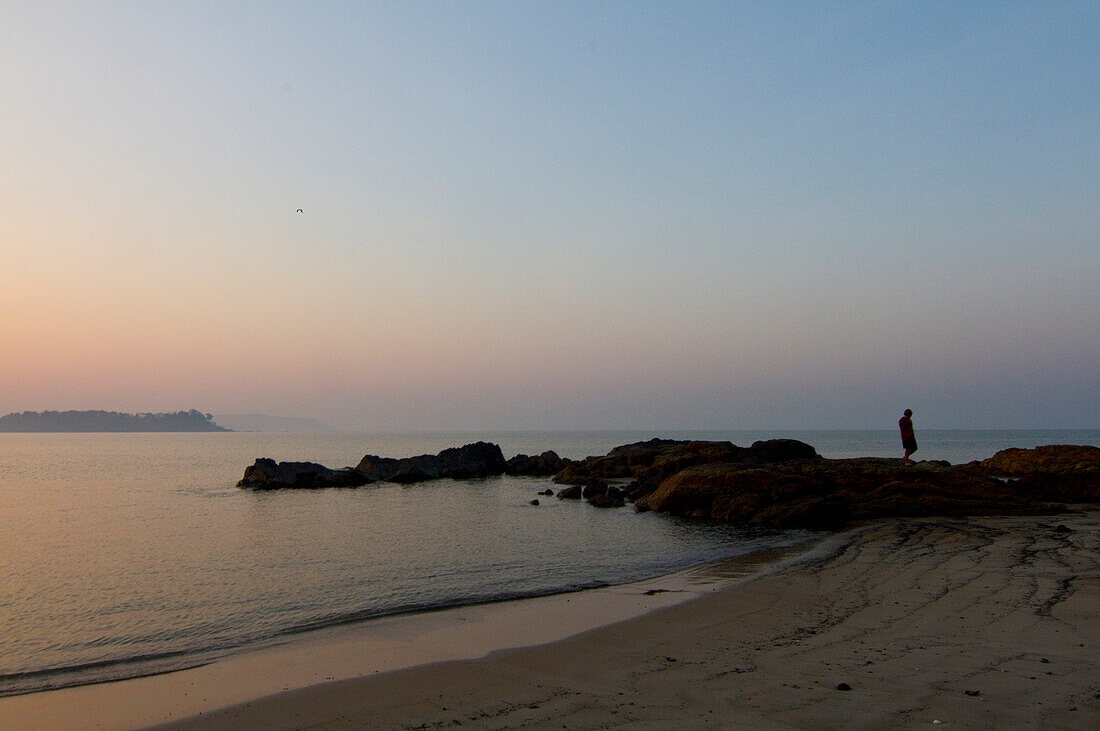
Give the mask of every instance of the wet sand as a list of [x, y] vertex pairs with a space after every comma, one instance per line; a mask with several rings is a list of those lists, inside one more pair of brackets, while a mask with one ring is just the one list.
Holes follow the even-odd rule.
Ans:
[[[716, 591], [700, 590], [697, 598], [556, 641], [542, 639], [542, 625], [555, 626], [562, 600], [595, 597], [581, 616], [616, 617], [612, 602], [674, 601], [680, 593], [598, 592], [546, 598], [546, 607], [517, 620], [524, 601], [490, 606], [475, 635], [513, 642], [517, 634], [541, 645], [326, 682], [296, 678], [296, 667], [310, 665], [308, 649], [300, 643], [272, 649], [265, 665], [234, 665], [234, 658], [205, 668], [162, 676], [175, 698], [187, 690], [185, 676], [220, 668], [222, 685], [237, 684], [248, 700], [233, 706], [208, 698], [198, 715], [177, 724], [189, 728], [615, 728], [887, 728], [944, 725], [960, 728], [1098, 728], [1100, 717], [1100, 511], [1044, 517], [909, 520], [879, 524], [821, 546], [817, 556]], [[111, 713], [129, 703], [179, 719], [180, 706], [166, 707], [167, 697], [145, 692], [158, 678], [0, 699], [0, 726], [21, 727], [20, 721], [64, 720], [65, 716], [12, 716], [16, 700], [45, 713], [44, 699], [85, 692], [84, 716], [68, 716], [68, 727], [143, 725]], [[428, 644], [445, 649], [466, 621], [453, 616], [439, 624]], [[250, 688], [250, 673], [267, 673], [290, 690], [265, 697]], [[328, 647], [344, 647], [353, 665], [361, 632], [351, 631]], [[471, 635], [458, 651], [476, 652], [479, 640]], [[413, 640], [396, 629], [390, 639], [398, 643]]]

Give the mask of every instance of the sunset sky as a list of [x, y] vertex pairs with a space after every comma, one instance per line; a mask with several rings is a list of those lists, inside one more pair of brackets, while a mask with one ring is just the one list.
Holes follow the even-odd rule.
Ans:
[[52, 2], [0, 0], [0, 412], [49, 409], [175, 410], [313, 417], [347, 429], [892, 428], [906, 406], [924, 428], [1098, 427], [1100, 394], [1100, 3], [1036, 2]]

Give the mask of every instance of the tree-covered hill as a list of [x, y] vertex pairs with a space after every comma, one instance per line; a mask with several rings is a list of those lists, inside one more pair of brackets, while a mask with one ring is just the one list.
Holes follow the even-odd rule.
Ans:
[[218, 432], [231, 431], [216, 424], [212, 416], [193, 409], [171, 413], [153, 413], [131, 414], [102, 411], [56, 411], [11, 413], [0, 418], [0, 432]]

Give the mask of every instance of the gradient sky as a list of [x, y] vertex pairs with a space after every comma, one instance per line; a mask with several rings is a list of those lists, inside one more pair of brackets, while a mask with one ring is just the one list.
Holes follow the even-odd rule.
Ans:
[[311, 417], [358, 429], [755, 428], [893, 428], [903, 408], [914, 408], [918, 428], [1098, 427], [1100, 383], [1100, 4], [1093, 2], [348, 2], [0, 2], [0, 412], [53, 409], [179, 410]]

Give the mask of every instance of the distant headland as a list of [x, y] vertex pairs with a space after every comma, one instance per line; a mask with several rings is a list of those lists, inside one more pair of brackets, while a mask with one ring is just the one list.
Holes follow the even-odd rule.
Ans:
[[56, 411], [11, 413], [0, 418], [0, 432], [223, 432], [232, 431], [214, 423], [212, 415], [193, 410], [171, 413], [153, 413], [131, 414], [98, 410], [86, 411]]
[[215, 414], [214, 420], [231, 431], [242, 432], [320, 433], [331, 433], [339, 431], [336, 427], [314, 419], [294, 417], [282, 417], [263, 414]]

